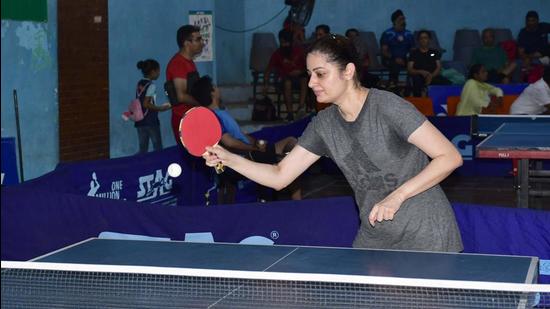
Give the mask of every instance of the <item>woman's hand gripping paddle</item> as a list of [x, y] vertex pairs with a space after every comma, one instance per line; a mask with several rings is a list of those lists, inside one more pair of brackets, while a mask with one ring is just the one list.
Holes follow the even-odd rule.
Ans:
[[[190, 154], [195, 156], [200, 157], [206, 152], [206, 147], [213, 147], [220, 141], [222, 132], [220, 123], [214, 112], [205, 107], [195, 107], [186, 112], [186, 113], [180, 122], [179, 130], [181, 142]], [[222, 173], [225, 168], [221, 162], [216, 165], [215, 169], [218, 174]]]

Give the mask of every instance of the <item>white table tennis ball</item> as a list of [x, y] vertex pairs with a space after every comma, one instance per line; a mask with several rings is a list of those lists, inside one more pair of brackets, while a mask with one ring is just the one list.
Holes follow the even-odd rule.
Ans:
[[180, 176], [182, 169], [180, 165], [176, 163], [173, 163], [168, 166], [168, 172], [169, 176], [174, 177], [174, 178]]

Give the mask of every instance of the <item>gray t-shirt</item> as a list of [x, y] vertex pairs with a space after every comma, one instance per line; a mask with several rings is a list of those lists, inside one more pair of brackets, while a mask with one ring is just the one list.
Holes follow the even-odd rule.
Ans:
[[437, 185], [405, 201], [402, 205], [392, 221], [377, 222], [373, 228], [369, 223], [368, 217], [372, 207], [405, 182], [422, 171], [429, 161], [425, 153], [407, 140], [410, 135], [427, 120], [414, 106], [392, 93], [375, 89], [370, 89], [365, 103], [356, 120], [352, 122], [345, 121], [335, 104], [319, 112], [305, 130], [298, 143], [307, 150], [318, 155], [332, 158], [343, 173], [353, 189], [360, 213], [361, 225], [353, 243], [354, 247], [392, 249], [459, 252], [463, 248], [454, 213], [442, 189]]

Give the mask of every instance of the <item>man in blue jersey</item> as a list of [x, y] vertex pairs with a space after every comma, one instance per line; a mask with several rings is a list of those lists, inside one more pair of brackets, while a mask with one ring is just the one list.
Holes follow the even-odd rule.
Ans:
[[414, 46], [414, 38], [412, 33], [406, 29], [406, 20], [402, 10], [396, 10], [391, 16], [393, 26], [382, 34], [380, 41], [383, 65], [389, 69], [389, 88], [395, 87], [398, 81], [399, 74], [400, 70], [406, 69], [407, 65], [407, 55]]

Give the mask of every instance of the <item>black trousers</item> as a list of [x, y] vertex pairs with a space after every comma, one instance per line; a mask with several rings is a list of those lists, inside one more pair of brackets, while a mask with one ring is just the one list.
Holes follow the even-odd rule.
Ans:
[[[409, 77], [411, 81], [412, 85], [412, 92], [413, 96], [418, 97], [422, 96], [422, 90], [426, 87], [425, 83], [425, 79], [422, 75], [416, 74], [414, 75], [410, 75]], [[452, 84], [448, 79], [440, 75], [433, 77], [432, 80], [431, 84], [434, 85], [448, 85]]]
[[406, 69], [406, 65], [403, 65], [396, 63], [394, 58], [382, 58], [382, 64], [389, 69], [389, 78], [390, 82], [397, 84], [400, 71]]

